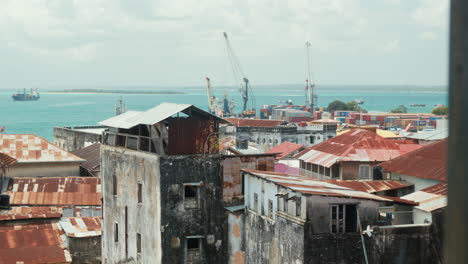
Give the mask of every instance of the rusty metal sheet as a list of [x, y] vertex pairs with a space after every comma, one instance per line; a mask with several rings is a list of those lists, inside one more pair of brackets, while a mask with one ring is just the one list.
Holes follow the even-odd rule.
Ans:
[[60, 218], [62, 215], [62, 208], [58, 207], [14, 207], [8, 210], [0, 210], [0, 221], [11, 220], [29, 219], [52, 218]]
[[[0, 167], [7, 167], [12, 165], [16, 163], [17, 161], [16, 159], [10, 156], [0, 152]], [[0, 147], [0, 151], [2, 150]]]
[[446, 139], [427, 145], [425, 145], [419, 149], [408, 153], [392, 160], [378, 164], [386, 171], [422, 178], [432, 179], [442, 181], [447, 181], [447, 146], [448, 140]]
[[274, 120], [258, 119], [254, 119], [234, 118], [225, 118], [227, 121], [236, 127], [276, 127], [286, 122], [282, 120]]
[[10, 181], [7, 190], [7, 194], [10, 195], [10, 203], [13, 205], [86, 205], [101, 206], [101, 185], [100, 178], [92, 177], [45, 177], [43, 178], [15, 178]]
[[411, 141], [386, 139], [369, 130], [359, 129], [352, 129], [351, 131], [318, 144], [310, 147], [299, 153], [295, 157], [306, 162], [316, 164], [327, 167], [330, 167], [338, 161], [360, 161], [364, 162], [385, 161], [396, 158], [422, 146], [415, 144]]
[[345, 187], [329, 183], [325, 181], [311, 179], [306, 177], [272, 172], [249, 170], [243, 170], [243, 171], [276, 184], [304, 194], [329, 196], [344, 197], [382, 201], [390, 201], [392, 200], [364, 192], [355, 190]]
[[369, 193], [373, 193], [390, 190], [399, 189], [408, 187], [413, 185], [409, 183], [405, 183], [397, 181], [389, 180], [324, 180], [327, 182], [337, 185]]
[[102, 228], [102, 217], [70, 217], [68, 218], [62, 218], [59, 222], [67, 236], [72, 237], [83, 237], [100, 236]]
[[218, 127], [218, 122], [214, 119], [203, 119], [196, 117], [188, 117], [186, 118], [170, 118], [169, 125], [168, 154], [173, 155], [205, 154], [219, 154], [218, 133], [217, 135]]
[[81, 165], [84, 168], [91, 172], [98, 172], [100, 169], [100, 148], [101, 144], [97, 143], [84, 148], [78, 149], [71, 152], [73, 154], [85, 160]]
[[447, 195], [448, 191], [448, 185], [446, 182], [442, 182], [435, 185], [421, 190], [421, 191], [434, 194], [441, 195]]
[[17, 225], [8, 225], [0, 226], [0, 263], [23, 263], [27, 264], [32, 263], [71, 263], [71, 257], [69, 251], [65, 248], [62, 235], [63, 233], [58, 223], [48, 223], [44, 223]]
[[281, 143], [281, 144], [274, 147], [265, 153], [279, 153], [279, 155], [275, 158], [278, 159], [278, 160], [288, 156], [294, 153], [303, 149], [305, 147], [302, 145], [293, 143], [285, 141], [286, 142]]
[[82, 159], [58, 147], [39, 136], [30, 134], [0, 134], [0, 152], [18, 160], [18, 162], [82, 162]]

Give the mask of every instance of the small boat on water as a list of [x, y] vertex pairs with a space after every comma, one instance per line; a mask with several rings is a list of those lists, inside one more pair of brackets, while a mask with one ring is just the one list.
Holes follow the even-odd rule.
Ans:
[[18, 92], [12, 95], [13, 100], [16, 101], [35, 101], [39, 100], [40, 96], [38, 91], [36, 90], [38, 89], [31, 89], [31, 91], [30, 93], [26, 93], [26, 89], [24, 89], [22, 93], [20, 92]]
[[410, 104], [410, 107], [426, 107], [426, 104]]
[[364, 104], [364, 100], [362, 99], [356, 99], [353, 101], [357, 104]]

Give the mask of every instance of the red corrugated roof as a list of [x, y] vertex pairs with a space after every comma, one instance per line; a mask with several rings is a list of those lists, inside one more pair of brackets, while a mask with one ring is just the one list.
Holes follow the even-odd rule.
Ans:
[[316, 164], [327, 167], [330, 167], [337, 162], [342, 161], [361, 161], [365, 162], [380, 161], [385, 161], [393, 159], [410, 151], [420, 148], [421, 146], [414, 143], [408, 140], [398, 140], [386, 139], [371, 131], [360, 129], [354, 129], [349, 132], [335, 137], [306, 149], [294, 157], [306, 162]]
[[95, 177], [45, 177], [43, 178], [15, 178], [10, 181], [7, 194], [10, 194], [10, 203], [13, 205], [80, 205], [101, 206], [101, 186], [100, 179]]
[[289, 142], [286, 141], [266, 152], [264, 153], [279, 153], [279, 155], [275, 158], [277, 159], [281, 159], [297, 151], [298, 151], [305, 147], [302, 145]]
[[419, 202], [417, 202], [400, 198], [399, 197], [387, 196], [381, 195], [377, 195], [377, 196], [392, 200], [392, 201], [396, 203], [410, 205], [414, 206], [418, 206], [419, 204]]
[[62, 215], [62, 208], [58, 207], [14, 207], [8, 210], [0, 210], [0, 221], [9, 220], [31, 219], [48, 218], [60, 218]]
[[39, 136], [30, 134], [0, 134], [0, 152], [14, 158], [20, 162], [63, 162], [67, 161], [72, 162], [79, 162], [84, 160], [58, 147]]
[[442, 182], [427, 188], [420, 190], [423, 192], [435, 194], [440, 195], [444, 195], [446, 196], [448, 192], [448, 185], [446, 182]]
[[71, 263], [71, 257], [69, 252], [64, 247], [64, 242], [61, 237], [63, 232], [57, 223], [37, 223], [39, 224], [11, 225], [0, 226], [0, 263], [22, 263], [26, 264], [41, 263]]
[[404, 188], [411, 186], [412, 184], [397, 181], [389, 180], [324, 180], [327, 182], [337, 185], [347, 187], [352, 189], [369, 193], [374, 193], [384, 191], [397, 189]]
[[408, 153], [392, 160], [379, 164], [385, 171], [422, 178], [432, 179], [442, 181], [447, 181], [447, 139], [446, 139], [427, 145], [425, 145], [421, 148]]
[[16, 159], [10, 156], [0, 152], [0, 167], [6, 166], [7, 167], [12, 165], [16, 163], [17, 161]]
[[281, 120], [276, 120], [256, 119], [252, 119], [232, 118], [224, 118], [233, 125], [237, 127], [275, 127], [287, 122]]

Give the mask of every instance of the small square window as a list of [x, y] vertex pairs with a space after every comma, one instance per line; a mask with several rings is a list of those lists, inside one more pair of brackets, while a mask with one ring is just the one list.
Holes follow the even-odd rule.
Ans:
[[187, 241], [187, 250], [199, 250], [200, 246], [200, 238], [188, 238]]
[[186, 185], [184, 189], [185, 198], [197, 198], [197, 194], [198, 190], [197, 186], [187, 185]]

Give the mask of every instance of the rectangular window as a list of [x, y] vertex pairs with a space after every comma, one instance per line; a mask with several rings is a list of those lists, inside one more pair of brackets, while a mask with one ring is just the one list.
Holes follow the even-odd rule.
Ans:
[[114, 242], [119, 242], [118, 227], [118, 223], [115, 223], [114, 226]]
[[117, 195], [117, 183], [118, 185], [117, 178], [117, 177], [114, 173], [113, 178], [113, 183], [112, 181], [113, 187], [113, 195]]
[[359, 179], [370, 179], [370, 166], [365, 164], [361, 164], [360, 166], [359, 164]]
[[300, 217], [301, 215], [301, 198], [299, 197], [297, 197], [296, 202], [296, 216]]
[[283, 210], [286, 214], [288, 211], [288, 196], [286, 195], [283, 199]]
[[140, 233], [137, 233], [136, 239], [137, 241], [136, 240], [137, 244], [137, 253], [141, 253], [141, 237]]
[[273, 201], [269, 199], [268, 202], [268, 217], [273, 218]]
[[188, 237], [186, 241], [186, 263], [198, 263], [202, 260], [201, 251], [201, 238], [199, 237]]
[[142, 203], [142, 184], [140, 183], [138, 183], [138, 203]]
[[198, 208], [199, 198], [199, 186], [193, 185], [184, 185], [184, 202], [185, 208]]
[[258, 194], [256, 193], [254, 193], [254, 199], [253, 210], [257, 212], [258, 212]]
[[330, 207], [331, 211], [330, 229], [331, 233], [335, 233], [356, 232], [357, 230], [357, 213], [355, 204], [337, 204]]

